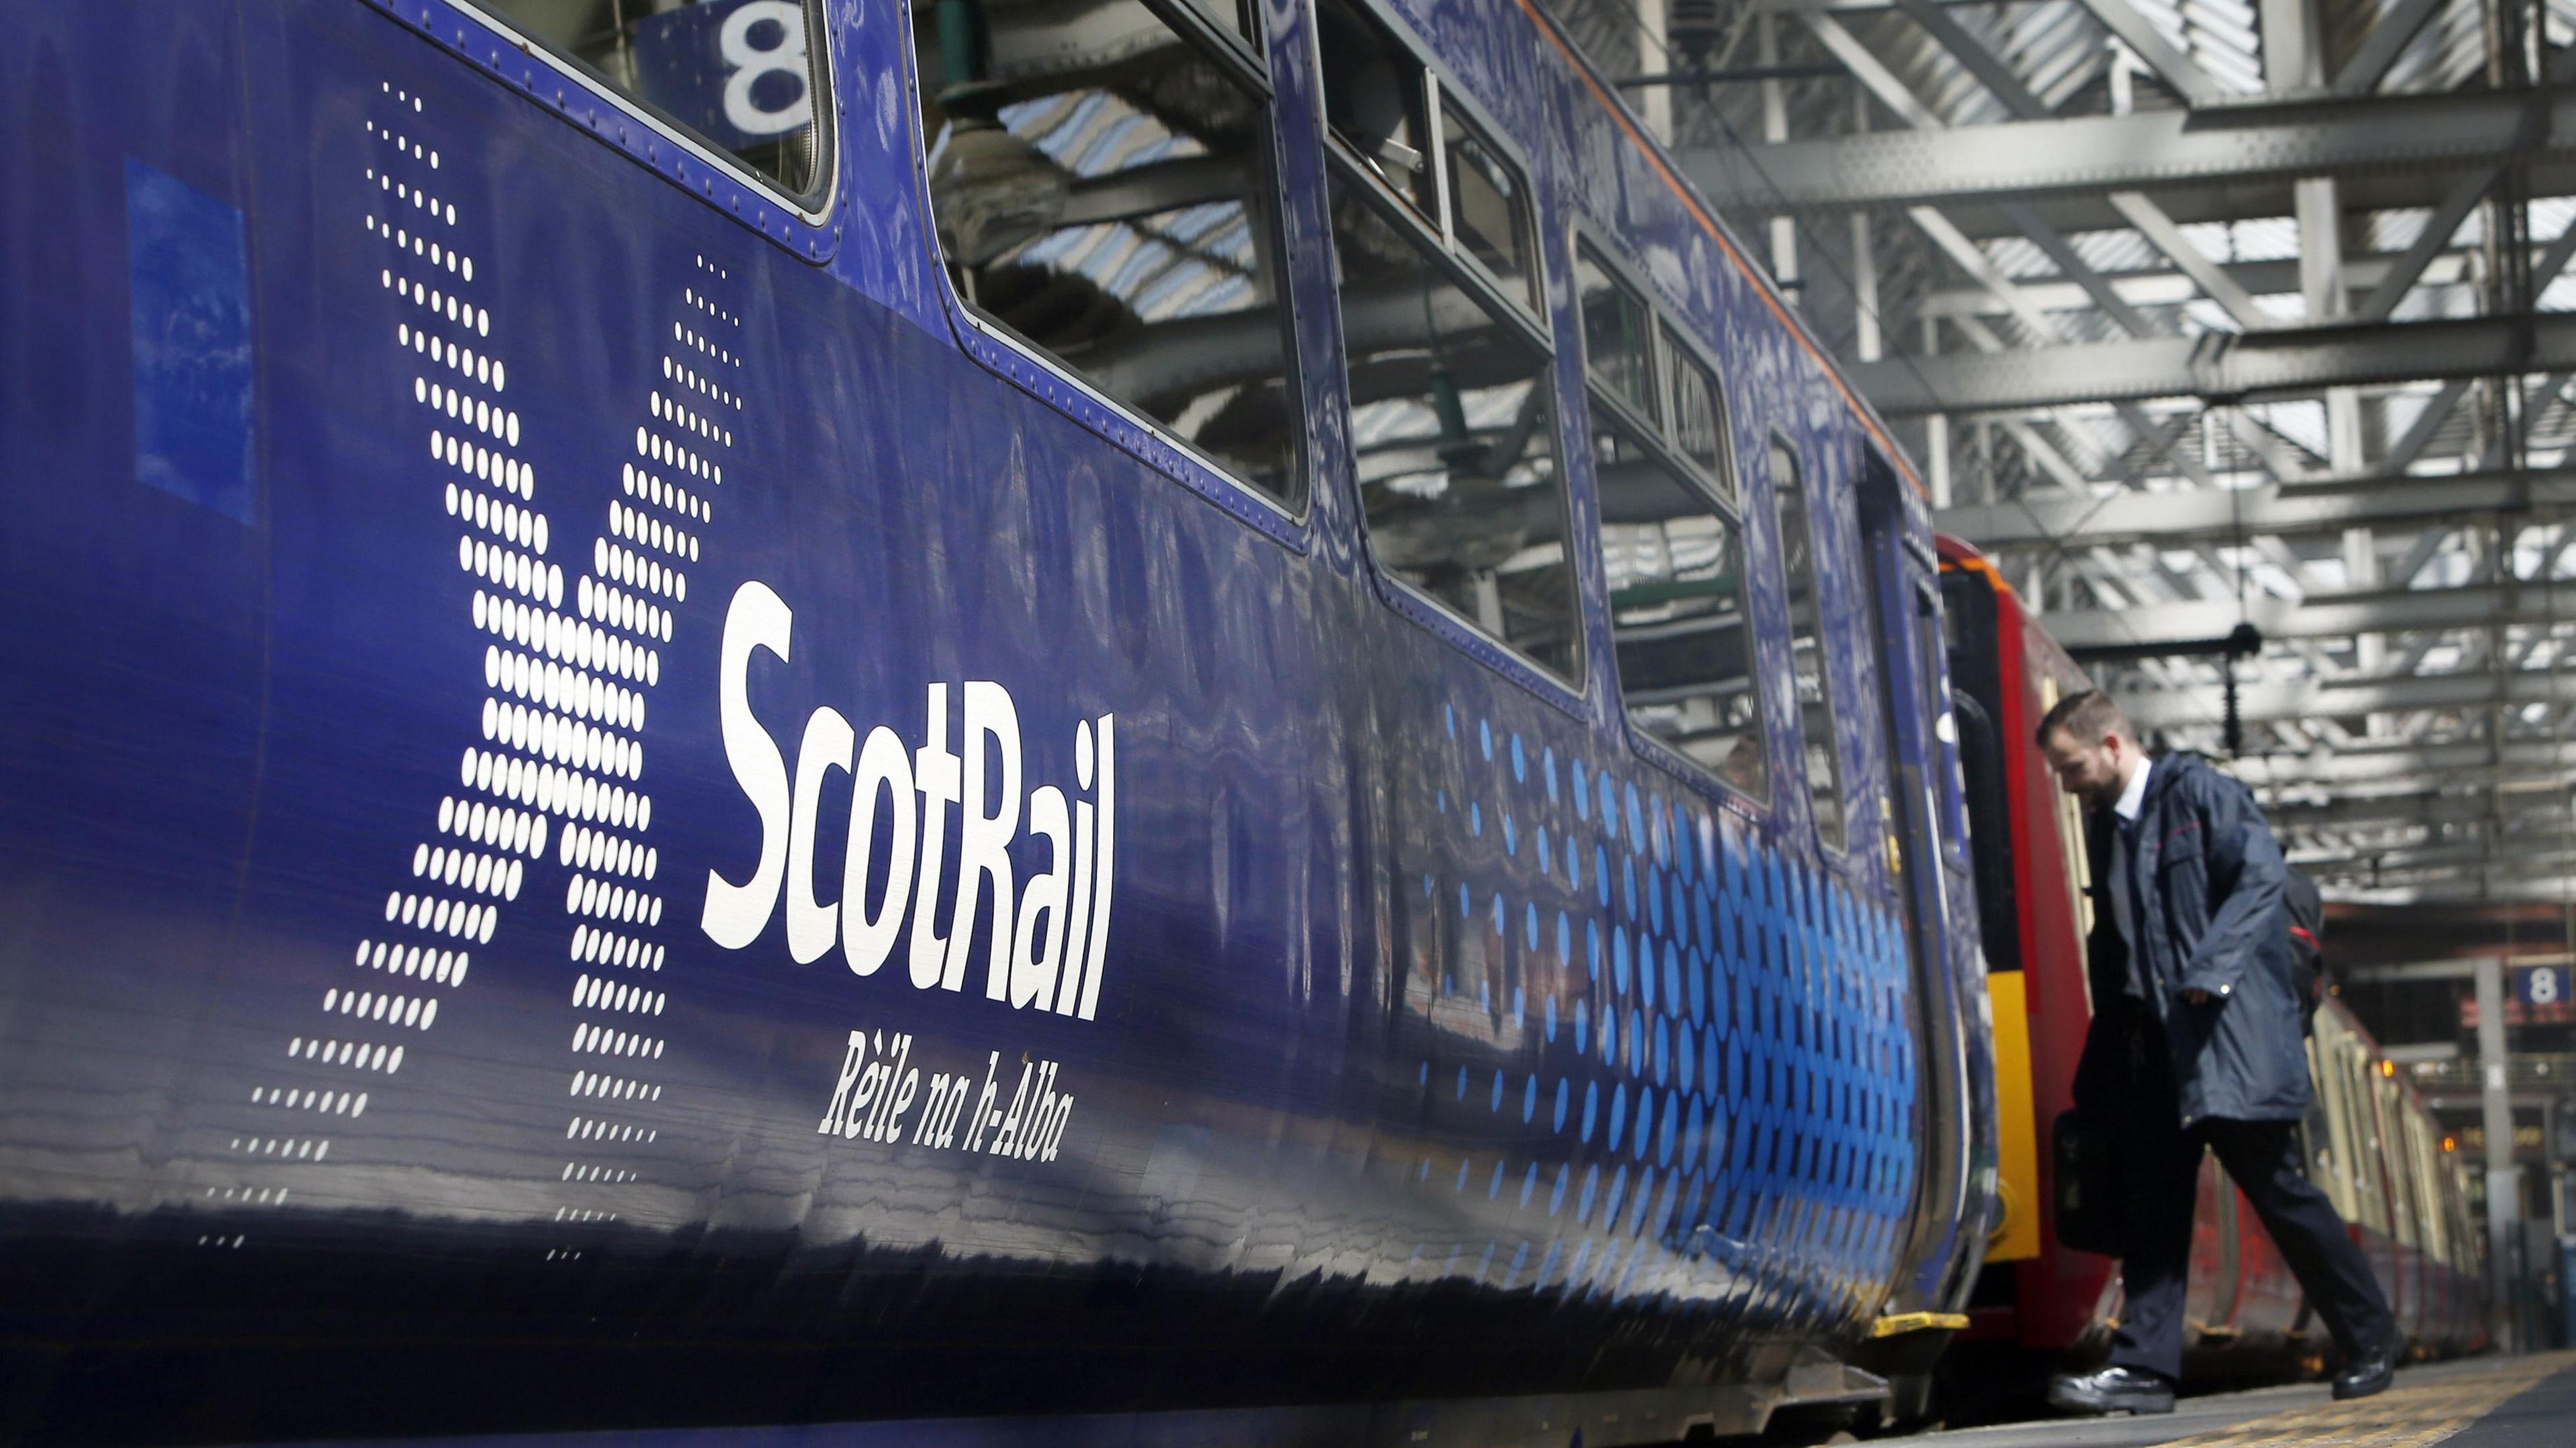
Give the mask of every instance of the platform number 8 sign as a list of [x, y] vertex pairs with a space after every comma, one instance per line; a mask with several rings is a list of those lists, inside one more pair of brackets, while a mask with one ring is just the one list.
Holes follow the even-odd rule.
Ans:
[[806, 5], [800, 0], [704, 0], [639, 19], [632, 32], [637, 80], [641, 96], [716, 143], [739, 153], [762, 149], [813, 122], [814, 105]]
[[2517, 971], [2516, 995], [2537, 1014], [2542, 1012], [2565, 1013], [2576, 1001], [2576, 982], [2572, 982], [2569, 968], [2561, 966], [2538, 966]]
[[[800, 6], [788, 0], [750, 0], [726, 16], [719, 34], [719, 55], [734, 69], [723, 90], [724, 117], [734, 128], [751, 136], [771, 136], [802, 127], [812, 119], [812, 93], [807, 73], [806, 31]], [[783, 74], [791, 79], [793, 98], [780, 105], [764, 104], [764, 93], [775, 95], [782, 87], [778, 81], [763, 86], [764, 78]]]

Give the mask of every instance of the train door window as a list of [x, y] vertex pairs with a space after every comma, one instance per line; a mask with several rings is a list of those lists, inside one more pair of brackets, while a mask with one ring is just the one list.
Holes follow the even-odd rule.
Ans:
[[974, 312], [1288, 509], [1302, 503], [1298, 424], [1277, 247], [1267, 79], [1242, 38], [1244, 13], [1228, 0], [1189, 4], [1117, 0], [1071, 8], [941, 0], [915, 15], [929, 193], [942, 255], [961, 300]]
[[1619, 687], [1628, 716], [1635, 728], [1668, 744], [1731, 788], [1760, 800], [1770, 791], [1760, 694], [1744, 600], [1744, 554], [1740, 526], [1686, 473], [1595, 398], [1591, 420], [1595, 474], [1602, 503], [1600, 542], [1611, 610]]
[[1806, 485], [1796, 454], [1786, 440], [1775, 434], [1770, 443], [1770, 472], [1789, 610], [1796, 719], [1816, 831], [1825, 848], [1839, 853], [1845, 846], [1845, 811], [1841, 788], [1834, 705], [1822, 635], [1822, 621]]
[[1575, 285], [1588, 379], [1634, 409], [1648, 426], [1660, 426], [1661, 419], [1653, 360], [1653, 330], [1647, 306], [1637, 292], [1618, 279], [1589, 244], [1578, 242], [1575, 253]]
[[1926, 760], [1923, 792], [1932, 815], [1928, 824], [1937, 848], [1949, 859], [1962, 860], [1956, 822], [1962, 819], [1958, 792], [1964, 787], [1956, 741], [1957, 735], [1943, 673], [1942, 627], [1938, 599], [1928, 588], [1916, 589], [1908, 611], [1920, 719], [1932, 721], [1924, 741], [1932, 757]]
[[650, 3], [646, 0], [474, 0], [478, 7], [712, 149], [729, 154], [776, 188], [799, 201], [823, 192], [832, 170], [822, 45], [821, 0], [701, 0], [697, 3]]

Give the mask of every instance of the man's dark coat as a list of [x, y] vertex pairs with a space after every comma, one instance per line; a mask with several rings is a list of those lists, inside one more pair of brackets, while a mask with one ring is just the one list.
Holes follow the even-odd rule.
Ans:
[[[2114, 1119], [2130, 1106], [2130, 1010], [2147, 1009], [2162, 1023], [2185, 1128], [2208, 1117], [2252, 1121], [2297, 1121], [2307, 1113], [2311, 1089], [2283, 910], [2285, 861], [2247, 786], [2190, 755], [2166, 755], [2153, 761], [2138, 821], [2122, 851], [2112, 809], [2094, 809], [2088, 820], [2094, 930], [2087, 947], [2096, 1009], [2076, 1081], [2077, 1104], [2096, 1119]], [[2133, 889], [2132, 940], [2122, 937], [2111, 892], [2120, 863]], [[2128, 963], [2133, 950], [2144, 965], [2145, 1000], [2130, 1001]], [[2192, 1005], [2181, 993], [2194, 987], [2211, 993], [2207, 1004]]]

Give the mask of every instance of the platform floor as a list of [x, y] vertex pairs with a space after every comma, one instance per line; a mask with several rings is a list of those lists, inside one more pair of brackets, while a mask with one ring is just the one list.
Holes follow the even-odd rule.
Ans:
[[2170, 1417], [2065, 1418], [1874, 1441], [1881, 1448], [2276, 1448], [2571, 1448], [2576, 1448], [2576, 1352], [2476, 1360], [2401, 1370], [2393, 1389], [2374, 1398], [2336, 1404], [2323, 1383], [2185, 1398]]

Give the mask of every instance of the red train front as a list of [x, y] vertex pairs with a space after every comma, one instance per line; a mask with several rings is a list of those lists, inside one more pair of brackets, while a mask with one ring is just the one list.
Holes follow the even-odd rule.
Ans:
[[[2041, 716], [2063, 694], [2092, 685], [1994, 565], [1966, 544], [1940, 539], [1947, 645], [1993, 1017], [2003, 1210], [1947, 1373], [1968, 1408], [2032, 1391], [2048, 1370], [2100, 1355], [2121, 1305], [2115, 1260], [2062, 1246], [2056, 1235], [2055, 1123], [2071, 1108], [2073, 1079], [2091, 1009], [2082, 943], [2090, 926], [2080, 822], [2074, 802], [2059, 791], [2031, 737]], [[2483, 1254], [2454, 1147], [2349, 1009], [2330, 999], [2318, 1013], [2309, 1050], [2317, 1092], [2305, 1130], [2312, 1172], [2365, 1246], [2417, 1357], [2468, 1351], [2486, 1343]], [[2204, 1167], [2190, 1288], [2187, 1374], [2199, 1379], [2275, 1376], [2312, 1369], [2328, 1348], [2326, 1335], [2246, 1201], [2212, 1159]]]

